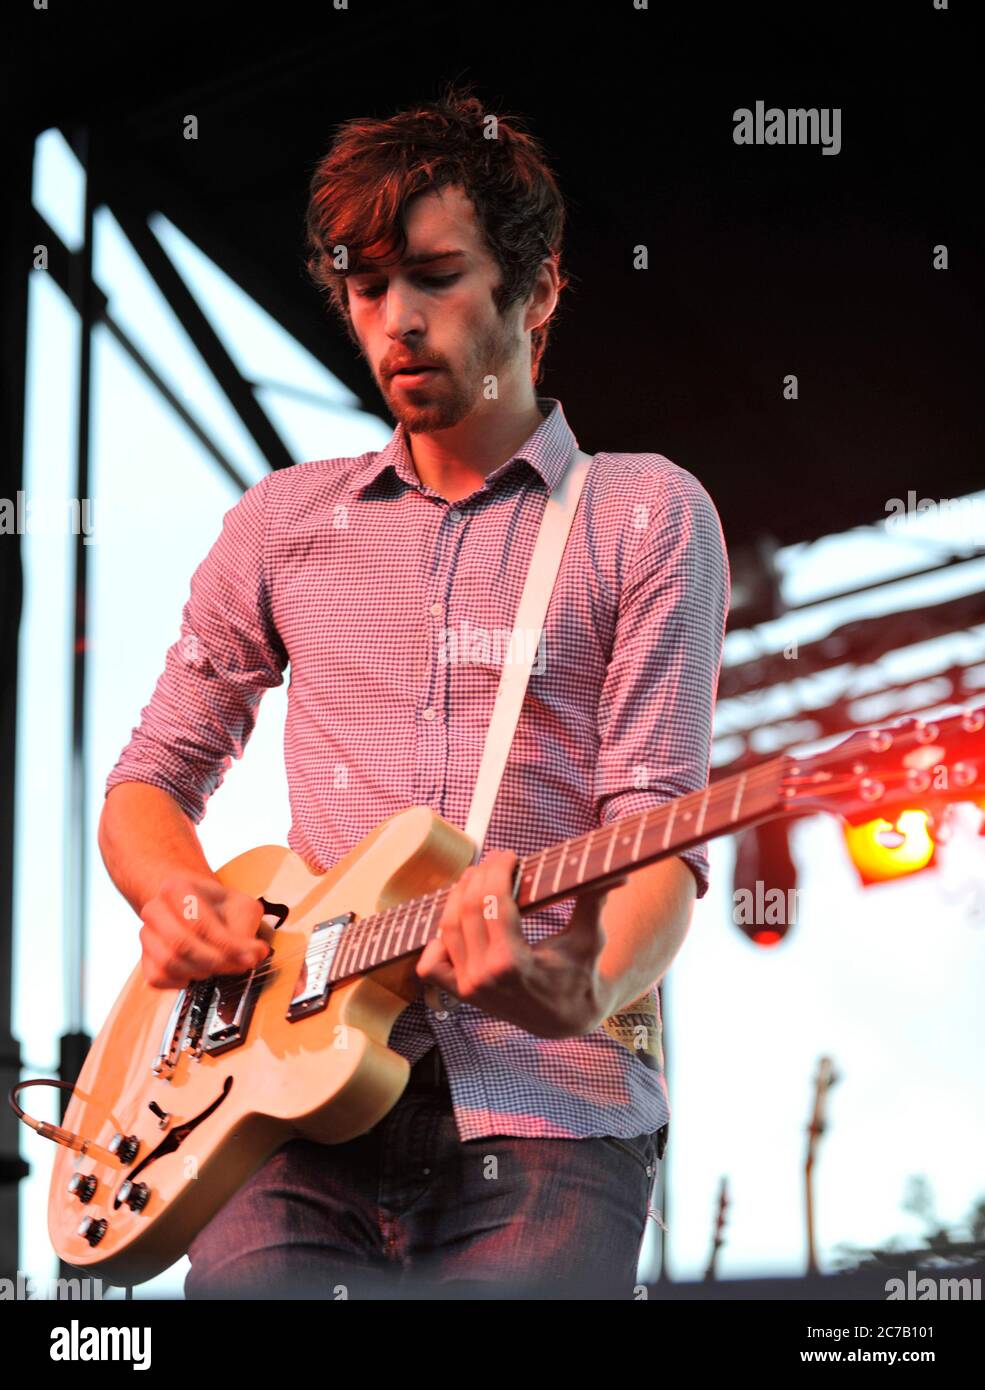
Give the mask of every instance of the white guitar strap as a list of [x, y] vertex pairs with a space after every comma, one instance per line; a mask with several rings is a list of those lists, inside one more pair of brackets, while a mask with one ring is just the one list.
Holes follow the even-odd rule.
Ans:
[[[465, 830], [475, 844], [472, 864], [479, 863], [494, 804], [516, 730], [536, 651], [542, 638], [543, 624], [583, 485], [592, 457], [579, 450], [576, 445], [553, 491], [548, 497], [513, 625], [508, 654], [504, 662]], [[424, 996], [432, 1009], [439, 1009], [439, 999], [445, 1009], [453, 1011], [460, 1001], [436, 986], [425, 983]], [[537, 642], [529, 640], [536, 633]]]
[[575, 447], [565, 469], [548, 498], [517, 611], [486, 738], [465, 831], [475, 843], [474, 864], [480, 860], [491, 814], [514, 737], [537, 649], [543, 638], [543, 623], [583, 485], [593, 458]]
[[[514, 737], [535, 654], [543, 633], [542, 627], [586, 474], [593, 459], [576, 447], [559, 481], [548, 499], [515, 618], [508, 658], [504, 663], [465, 830], [476, 844], [472, 862], [479, 863], [493, 807]], [[607, 1034], [651, 1069], [663, 1068], [662, 1030], [655, 1002], [648, 991], [602, 1022]], [[424, 995], [435, 1009], [439, 994], [445, 1009], [453, 1011], [460, 1002], [452, 995], [427, 984]], [[529, 639], [536, 632], [538, 643]]]

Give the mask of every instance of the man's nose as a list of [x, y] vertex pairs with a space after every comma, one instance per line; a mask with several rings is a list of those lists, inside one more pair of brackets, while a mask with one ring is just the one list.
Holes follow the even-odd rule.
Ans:
[[416, 298], [412, 292], [391, 286], [386, 293], [386, 300], [384, 322], [386, 334], [396, 341], [404, 338], [410, 333], [423, 333], [425, 325], [423, 317], [417, 304]]

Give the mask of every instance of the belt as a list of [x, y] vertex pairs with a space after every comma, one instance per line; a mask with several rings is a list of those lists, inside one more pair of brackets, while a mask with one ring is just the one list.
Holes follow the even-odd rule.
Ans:
[[411, 1068], [407, 1090], [443, 1091], [448, 1089], [447, 1075], [439, 1047], [435, 1043]]

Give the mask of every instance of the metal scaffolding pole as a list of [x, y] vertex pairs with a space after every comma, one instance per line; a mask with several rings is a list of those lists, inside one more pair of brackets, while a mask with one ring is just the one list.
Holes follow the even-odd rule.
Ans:
[[[59, 1079], [74, 1085], [92, 1041], [84, 1029], [85, 1001], [86, 912], [88, 896], [87, 849], [87, 782], [84, 745], [86, 701], [88, 547], [81, 523], [75, 538], [73, 654], [69, 807], [67, 837], [64, 957], [66, 1008], [66, 1029], [59, 1040]], [[76, 486], [75, 493], [80, 515], [89, 491], [91, 346], [94, 315], [92, 271], [92, 235], [95, 198], [95, 142], [89, 129], [74, 132], [72, 146], [86, 174], [83, 243], [79, 256], [72, 258], [70, 274], [75, 277], [70, 296], [79, 313], [79, 375]], [[71, 1093], [63, 1089], [59, 1092], [63, 1119]], [[68, 1278], [72, 1271], [60, 1261], [60, 1275]]]
[[[0, 453], [4, 497], [15, 498], [23, 483], [25, 387], [28, 309], [28, 281], [31, 259], [33, 135], [23, 129], [9, 142], [5, 170], [7, 192], [6, 215], [0, 220], [2, 297], [5, 308], [1, 326], [4, 368], [0, 381], [3, 447]], [[17, 723], [18, 649], [23, 589], [20, 537], [17, 533], [0, 536], [0, 1082], [5, 1096], [20, 1077], [22, 1064], [19, 1045], [11, 1031], [12, 1001], [15, 775]], [[15, 1277], [19, 1254], [19, 1183], [31, 1170], [19, 1153], [20, 1124], [8, 1105], [0, 1107], [0, 1277]]]

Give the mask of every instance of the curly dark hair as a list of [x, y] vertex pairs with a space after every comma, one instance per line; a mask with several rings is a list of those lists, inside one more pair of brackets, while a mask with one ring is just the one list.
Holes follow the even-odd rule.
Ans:
[[[305, 224], [307, 273], [341, 320], [352, 342], [358, 346], [351, 322], [346, 278], [365, 266], [364, 255], [373, 247], [373, 266], [401, 259], [408, 243], [402, 224], [405, 205], [415, 193], [459, 185], [474, 207], [479, 226], [502, 274], [492, 299], [500, 315], [532, 292], [541, 263], [550, 257], [558, 270], [559, 293], [570, 281], [560, 264], [565, 218], [564, 201], [538, 141], [523, 129], [519, 118], [496, 116], [497, 138], [487, 138], [489, 115], [469, 88], [448, 84], [437, 100], [384, 118], [354, 118], [338, 126], [329, 152], [317, 164], [311, 178]], [[531, 375], [537, 384], [551, 319], [531, 331]], [[346, 248], [347, 266], [340, 269], [335, 257], [340, 247]]]

